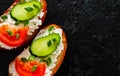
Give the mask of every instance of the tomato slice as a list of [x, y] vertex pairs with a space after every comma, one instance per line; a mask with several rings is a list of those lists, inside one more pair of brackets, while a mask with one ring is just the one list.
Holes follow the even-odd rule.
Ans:
[[[47, 64], [39, 62], [32, 60], [34, 61], [29, 61], [25, 62], [21, 61], [21, 59], [17, 57], [15, 61], [15, 66], [16, 70], [19, 75], [20, 76], [44, 76], [46, 65]], [[36, 69], [33, 71], [31, 70], [35, 68], [33, 67], [36, 66]]]
[[29, 28], [27, 27], [18, 27], [13, 25], [3, 24], [4, 25], [0, 26], [0, 41], [1, 41], [5, 44], [9, 46], [13, 46], [13, 47], [21, 45], [25, 39], [27, 35], [27, 32]]

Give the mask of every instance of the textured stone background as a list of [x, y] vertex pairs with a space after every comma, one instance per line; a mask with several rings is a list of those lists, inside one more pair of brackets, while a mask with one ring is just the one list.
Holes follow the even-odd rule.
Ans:
[[[66, 33], [68, 41], [68, 47], [65, 59], [60, 68], [55, 76], [120, 76], [120, 20], [120, 0], [47, 0], [48, 6], [48, 13], [45, 21], [44, 26], [48, 24], [55, 23], [59, 25], [63, 28]], [[16, 56], [21, 51], [4, 52], [0, 51], [0, 76], [7, 76], [7, 71], [8, 65]], [[10, 5], [14, 0], [0, 0], [0, 14], [2, 14]]]

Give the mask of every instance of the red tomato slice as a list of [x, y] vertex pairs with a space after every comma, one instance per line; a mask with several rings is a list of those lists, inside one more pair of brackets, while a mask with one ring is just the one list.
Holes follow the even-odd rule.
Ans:
[[9, 46], [14, 46], [12, 47], [17, 46], [18, 46], [22, 44], [25, 39], [27, 35], [27, 32], [29, 28], [27, 27], [19, 27], [6, 24], [5, 24], [1, 26], [0, 27], [0, 41], [1, 41], [5, 44]]
[[[22, 62], [20, 58], [17, 57], [15, 61], [15, 66], [16, 70], [19, 75], [20, 76], [44, 76], [45, 71], [46, 67], [46, 64], [44, 63], [42, 63], [35, 61]], [[33, 71], [32, 72], [32, 68], [35, 66], [37, 66], [37, 68]]]

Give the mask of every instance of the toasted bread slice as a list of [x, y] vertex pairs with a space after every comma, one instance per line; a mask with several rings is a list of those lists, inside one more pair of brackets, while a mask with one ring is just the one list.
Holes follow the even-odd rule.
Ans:
[[[0, 34], [0, 50], [6, 51], [20, 49], [25, 47], [29, 45], [39, 31], [41, 27], [41, 26], [43, 23], [46, 16], [47, 10], [47, 5], [46, 0], [38, 0], [39, 3], [40, 1], [41, 7], [41, 8], [37, 15], [31, 19], [30, 18], [29, 23], [25, 22], [28, 24], [24, 27], [25, 21], [21, 22], [18, 19], [18, 24], [16, 19], [12, 18], [10, 11], [11, 13], [11, 11], [14, 7], [15, 6], [21, 3], [22, 2], [19, 2], [23, 0], [15, 0], [15, 2], [11, 5], [9, 9], [8, 8], [0, 18], [0, 31], [1, 29]], [[24, 29], [20, 32], [22, 33], [19, 33], [20, 28], [21, 29]], [[25, 1], [29, 2], [32, 0], [26, 0]], [[21, 37], [24, 36], [23, 40], [22, 37], [20, 40], [20, 37]], [[23, 28], [26, 28], [27, 26], [27, 30]], [[21, 34], [25, 33], [25, 35], [23, 35]], [[4, 26], [6, 26], [5, 30], [4, 27]], [[16, 35], [16, 40], [15, 38]], [[17, 23], [17, 27], [16, 25]], [[18, 30], [15, 30], [16, 29]], [[22, 32], [23, 30], [23, 33]], [[19, 42], [20, 41], [20, 44]]]
[[[51, 61], [52, 61], [50, 65], [47, 65], [46, 63], [46, 68], [44, 73], [45, 74], [41, 76], [52, 76], [56, 73], [60, 66], [63, 61], [63, 59], [64, 59], [67, 47], [67, 42], [65, 33], [60, 26], [59, 26], [55, 24], [51, 24], [47, 26], [40, 30], [40, 31], [37, 35], [33, 41], [33, 42], [38, 39], [41, 38], [42, 38], [52, 33], [58, 33], [60, 36], [61, 40], [59, 44], [56, 49], [57, 50], [53, 50], [55, 51], [53, 52], [48, 56], [51, 57]], [[27, 46], [29, 47], [27, 48], [13, 60], [9, 65], [9, 70], [8, 68], [9, 72], [9, 76], [19, 76], [19, 73], [21, 73], [17, 70], [16, 69], [17, 65], [16, 67], [16, 62], [17, 58], [21, 59], [22, 58], [30, 59], [29, 58], [31, 54], [30, 49], [31, 46]], [[38, 59], [34, 59], [37, 61], [41, 59], [41, 57], [35, 57]], [[53, 27], [54, 27], [54, 29], [50, 31], [47, 30], [52, 27]], [[37, 62], [40, 63], [42, 62]], [[43, 56], [42, 58], [44, 58]]]

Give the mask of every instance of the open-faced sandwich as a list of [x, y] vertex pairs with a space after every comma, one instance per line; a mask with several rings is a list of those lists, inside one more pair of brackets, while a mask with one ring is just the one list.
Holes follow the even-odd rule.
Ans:
[[5, 12], [0, 18], [0, 50], [9, 50], [18, 48], [23, 46], [29, 44], [39, 31], [40, 27], [42, 24], [45, 18], [46, 14], [46, 9], [47, 5], [45, 0], [16, 0], [6, 12], [5, 10]]
[[53, 76], [56, 72], [60, 66], [62, 62], [65, 55], [65, 54], [67, 47], [67, 43], [65, 34], [63, 30], [58, 25], [52, 24], [48, 26], [40, 30], [40, 31], [30, 45], [20, 54], [10, 63], [9, 68], [9, 76]]

